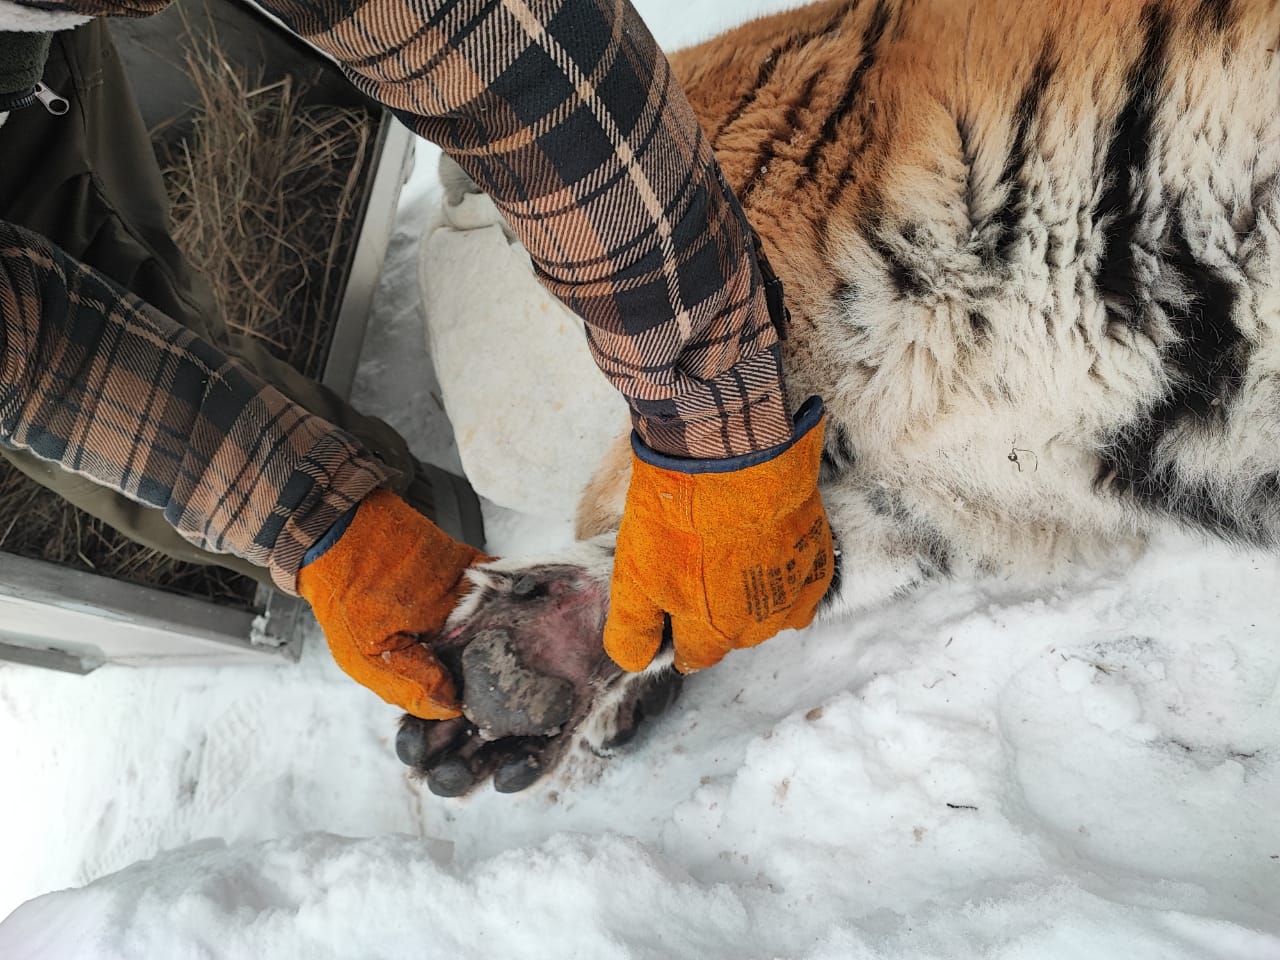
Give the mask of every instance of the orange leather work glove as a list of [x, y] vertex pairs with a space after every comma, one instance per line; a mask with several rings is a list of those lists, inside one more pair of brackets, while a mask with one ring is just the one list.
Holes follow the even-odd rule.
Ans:
[[337, 531], [337, 539], [298, 572], [298, 592], [311, 604], [337, 663], [349, 676], [387, 701], [424, 720], [447, 719], [461, 714], [452, 675], [416, 634], [438, 635], [467, 585], [464, 573], [471, 565], [493, 559], [473, 548], [454, 540], [392, 492], [380, 489], [362, 501], [346, 529]]
[[648, 666], [661, 645], [665, 615], [670, 617], [677, 669], [686, 674], [718, 663], [731, 649], [757, 645], [784, 629], [809, 625], [834, 573], [833, 540], [817, 487], [822, 447], [824, 411], [820, 399], [812, 397], [796, 416], [796, 438], [778, 448], [728, 460], [687, 460], [658, 454], [633, 437], [633, 472], [618, 538], [604, 643], [608, 655], [625, 670], [638, 671]]

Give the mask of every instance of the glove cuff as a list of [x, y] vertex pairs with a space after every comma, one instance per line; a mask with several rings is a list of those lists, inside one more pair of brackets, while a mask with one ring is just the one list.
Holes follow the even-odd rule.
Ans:
[[792, 438], [785, 442], [763, 450], [729, 458], [717, 459], [682, 458], [659, 452], [646, 445], [634, 431], [631, 438], [633, 452], [638, 460], [646, 464], [673, 472], [693, 475], [706, 474], [733, 473], [777, 459], [797, 444], [821, 422], [825, 411], [822, 399], [813, 395], [801, 405], [794, 418], [794, 432]]
[[359, 509], [359, 503], [341, 516], [319, 540], [309, 548], [304, 555], [301, 567], [306, 567], [322, 557], [325, 553], [335, 545], [348, 528], [354, 519]]

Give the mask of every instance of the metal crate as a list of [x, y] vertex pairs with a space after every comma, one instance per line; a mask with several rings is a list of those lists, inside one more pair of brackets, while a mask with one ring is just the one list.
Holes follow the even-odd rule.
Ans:
[[[302, 626], [310, 614], [303, 602], [264, 588], [258, 590], [252, 611], [231, 608], [0, 552], [0, 659], [84, 674], [102, 664], [227, 664], [275, 658], [298, 658]], [[190, 20], [176, 6], [150, 19], [113, 21], [112, 29], [148, 126], [174, 119], [195, 97], [170, 40], [188, 29], [215, 29], [221, 46], [238, 62], [264, 64], [269, 77], [306, 72], [315, 79], [306, 100], [345, 106], [360, 103], [380, 110], [357, 224], [321, 381], [344, 397], [350, 395], [365, 334], [369, 310], [388, 245], [401, 189], [412, 166], [413, 136], [404, 126], [364, 97], [320, 54], [279, 28], [250, 4], [207, 0], [208, 23]]]

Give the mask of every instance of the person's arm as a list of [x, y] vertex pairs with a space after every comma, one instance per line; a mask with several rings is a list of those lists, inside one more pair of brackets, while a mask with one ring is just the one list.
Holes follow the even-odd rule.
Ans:
[[[680, 669], [709, 667], [728, 651], [810, 622], [834, 574], [834, 547], [817, 487], [823, 416], [821, 403], [807, 404], [793, 425], [782, 383], [779, 337], [746, 220], [666, 59], [627, 0], [325, 0], [258, 0], [290, 29], [339, 61], [360, 87], [450, 154], [494, 200], [530, 253], [542, 282], [585, 320], [595, 361], [631, 404], [635, 434], [632, 482], [618, 539], [605, 647], [620, 665], [638, 670], [651, 661], [669, 617]], [[23, 0], [37, 7], [87, 14], [146, 14], [162, 8], [168, 0]], [[784, 313], [776, 290], [774, 313]]]
[[33, 233], [0, 220], [0, 443], [30, 452], [160, 510], [185, 539], [208, 551], [235, 554], [268, 569], [279, 588], [293, 594], [305, 553], [339, 519], [387, 479], [387, 470], [349, 435], [297, 406], [236, 362]]
[[[793, 437], [783, 392], [778, 335], [770, 315], [748, 225], [664, 56], [627, 0], [459, 0], [409, 4], [401, 0], [334, 0], [321, 4], [291, 0], [258, 0], [287, 26], [341, 63], [359, 88], [389, 107], [420, 135], [439, 144], [492, 197], [531, 255], [537, 272], [549, 289], [585, 320], [595, 361], [632, 406], [634, 427], [645, 444], [661, 453], [687, 458], [725, 458], [773, 448]], [[31, 7], [93, 15], [154, 13], [169, 0], [23, 0]]]
[[349, 435], [299, 407], [232, 359], [30, 231], [0, 220], [0, 444], [25, 450], [161, 511], [187, 540], [211, 552], [230, 552], [270, 569], [275, 585], [310, 602], [338, 664], [360, 684], [419, 717], [455, 717], [459, 710], [452, 678], [419, 636], [437, 634], [465, 585], [464, 570], [485, 556], [450, 537], [382, 485], [388, 471]]

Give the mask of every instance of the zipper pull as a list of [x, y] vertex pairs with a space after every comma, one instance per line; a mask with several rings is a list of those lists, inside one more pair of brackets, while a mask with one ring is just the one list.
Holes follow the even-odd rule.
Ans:
[[65, 115], [69, 110], [69, 101], [53, 91], [42, 82], [38, 82], [35, 88], [34, 95], [50, 114], [56, 116]]

